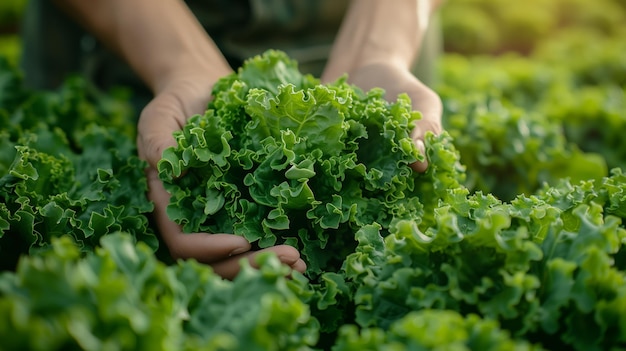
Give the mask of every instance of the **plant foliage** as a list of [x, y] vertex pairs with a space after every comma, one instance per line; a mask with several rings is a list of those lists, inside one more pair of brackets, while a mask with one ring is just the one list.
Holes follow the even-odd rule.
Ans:
[[[560, 13], [559, 21], [605, 22], [600, 32], [561, 31], [557, 39], [534, 45], [537, 36], [558, 24], [535, 10], [524, 15], [517, 5], [508, 10], [480, 5], [486, 1], [473, 0], [475, 12], [504, 13], [511, 20], [503, 33], [482, 33], [485, 49], [496, 50], [501, 37], [528, 28], [517, 49], [534, 48], [527, 56], [467, 57], [446, 54], [440, 67], [441, 81], [437, 89], [443, 101], [445, 134], [427, 134], [425, 155], [420, 154], [409, 137], [413, 123], [420, 118], [406, 95], [389, 102], [381, 89], [363, 91], [347, 83], [346, 76], [328, 85], [299, 72], [296, 62], [277, 50], [251, 58], [236, 72], [218, 81], [205, 114], [191, 116], [159, 163], [159, 175], [172, 196], [167, 214], [187, 231], [228, 232], [243, 236], [260, 248], [283, 242], [300, 249], [310, 269], [303, 275], [291, 272], [272, 255], [262, 255], [255, 270], [244, 260], [241, 273], [230, 282], [194, 260], [174, 262], [160, 255], [148, 215], [153, 206], [145, 197], [144, 163], [136, 155], [133, 124], [124, 95], [100, 93], [79, 77], [71, 77], [56, 91], [31, 91], [23, 87], [19, 71], [0, 60], [0, 300], [0, 350], [383, 350], [618, 350], [626, 348], [626, 181], [623, 133], [626, 121], [626, 76], [623, 38], [597, 34], [618, 32], [622, 5], [615, 2], [614, 13], [583, 10], [583, 1], [573, 0], [569, 12]], [[422, 174], [412, 172], [408, 164], [426, 156], [430, 167]], [[493, 19], [462, 13], [461, 27]]]

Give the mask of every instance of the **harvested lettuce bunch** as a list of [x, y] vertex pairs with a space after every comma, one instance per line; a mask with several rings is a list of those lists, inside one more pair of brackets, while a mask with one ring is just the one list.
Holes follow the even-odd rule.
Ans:
[[402, 95], [394, 102], [385, 101], [382, 88], [365, 92], [349, 84], [342, 78], [330, 84], [322, 84], [314, 77], [300, 73], [296, 63], [280, 51], [269, 51], [246, 61], [237, 72], [223, 78], [214, 86], [213, 98], [204, 114], [191, 117], [185, 127], [174, 135], [178, 145], [166, 150], [158, 166], [161, 179], [172, 196], [167, 214], [188, 232], [235, 233], [262, 247], [285, 243], [295, 246], [302, 252], [311, 273], [338, 270], [345, 257], [356, 248], [354, 233], [366, 224], [378, 223], [385, 229], [399, 219], [413, 219], [421, 217], [423, 211], [415, 181], [421, 176], [412, 171], [408, 164], [423, 158], [409, 136], [414, 122], [420, 118], [419, 112], [413, 111], [408, 96]]

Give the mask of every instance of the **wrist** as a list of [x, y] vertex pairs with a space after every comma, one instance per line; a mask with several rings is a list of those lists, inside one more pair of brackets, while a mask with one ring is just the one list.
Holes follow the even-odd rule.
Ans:
[[410, 69], [419, 52], [423, 37], [429, 23], [430, 15], [434, 10], [437, 0], [396, 0], [393, 6], [378, 0], [361, 0], [352, 2], [333, 47], [323, 79], [332, 80], [347, 72], [351, 71], [357, 68], [373, 64], [389, 62], [393, 65]]
[[181, 53], [164, 64], [159, 68], [153, 70], [158, 73], [154, 74], [154, 78], [149, 86], [155, 95], [167, 90], [171, 90], [174, 87], [182, 85], [191, 85], [197, 89], [205, 89], [209, 92], [216, 81], [222, 77], [229, 74], [233, 71], [224, 58], [219, 55], [212, 55], [216, 57], [206, 57], [193, 53], [185, 55]]

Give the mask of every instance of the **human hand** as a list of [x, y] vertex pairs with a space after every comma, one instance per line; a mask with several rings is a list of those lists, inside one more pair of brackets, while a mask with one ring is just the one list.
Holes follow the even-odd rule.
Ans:
[[264, 251], [274, 251], [281, 261], [297, 271], [304, 272], [306, 265], [295, 248], [285, 245], [281, 245], [258, 251], [250, 251], [251, 245], [246, 239], [240, 236], [229, 234], [183, 233], [180, 226], [170, 220], [166, 212], [170, 197], [159, 178], [156, 166], [166, 148], [176, 145], [172, 133], [183, 128], [187, 118], [195, 114], [204, 113], [210, 97], [211, 88], [205, 80], [192, 75], [189, 79], [179, 79], [174, 83], [165, 86], [145, 108], [139, 118], [137, 144], [140, 157], [148, 162], [146, 173], [149, 187], [148, 196], [154, 202], [155, 208], [153, 214], [161, 235], [174, 259], [187, 259], [192, 258], [212, 266], [215, 272], [226, 278], [231, 279], [239, 272], [241, 258], [247, 257], [254, 267], [256, 255]]
[[[390, 63], [377, 62], [362, 66], [348, 73], [348, 81], [366, 91], [376, 87], [383, 88], [386, 92], [385, 96], [389, 101], [394, 101], [400, 93], [406, 93], [411, 98], [413, 110], [421, 112], [423, 118], [416, 122], [416, 126], [413, 130], [411, 135], [419, 150], [423, 155], [425, 151], [424, 138], [426, 132], [430, 131], [436, 134], [441, 133], [442, 129], [441, 119], [442, 113], [442, 103], [440, 97], [431, 89], [424, 84], [411, 73], [411, 71], [399, 65], [395, 65]], [[427, 160], [420, 162], [416, 162], [410, 165], [416, 172], [424, 172], [427, 168], [428, 164]]]

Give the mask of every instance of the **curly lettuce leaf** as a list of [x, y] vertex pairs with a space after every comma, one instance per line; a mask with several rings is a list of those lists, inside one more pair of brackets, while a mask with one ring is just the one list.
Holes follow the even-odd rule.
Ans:
[[345, 148], [343, 144], [347, 127], [343, 121], [351, 101], [344, 101], [336, 97], [336, 91], [320, 85], [308, 90], [297, 90], [294, 84], [279, 85], [277, 94], [257, 88], [249, 91], [245, 108], [246, 112], [250, 115], [251, 121], [248, 125], [249, 135], [253, 145], [259, 145], [262, 140], [268, 137], [277, 138], [282, 130], [289, 130], [293, 132], [296, 138], [302, 138], [306, 140], [306, 150], [320, 149], [326, 155], [338, 155]]
[[478, 315], [472, 314], [465, 316], [451, 310], [421, 310], [410, 313], [393, 323], [388, 330], [377, 328], [364, 328], [360, 330], [355, 325], [344, 325], [339, 331], [337, 342], [333, 350], [340, 351], [379, 350], [383, 349], [404, 350], [429, 350], [438, 349], [473, 350], [541, 350], [540, 345], [534, 345], [524, 340], [515, 340], [508, 331], [502, 329], [495, 320], [487, 319], [481, 319]]
[[100, 247], [94, 251], [83, 255], [74, 241], [68, 236], [52, 239], [52, 250], [21, 258], [16, 272], [5, 272], [0, 275], [0, 310], [5, 318], [0, 324], [0, 334], [3, 349], [26, 349], [49, 350], [73, 348], [78, 349], [93, 349], [114, 348], [120, 350], [224, 350], [311, 349], [317, 341], [319, 324], [310, 315], [308, 307], [302, 300], [310, 293], [302, 276], [289, 280], [286, 276], [290, 271], [273, 255], [265, 255], [258, 260], [259, 269], [253, 269], [249, 264], [243, 263], [242, 272], [234, 281], [223, 280], [207, 266], [190, 260], [169, 266], [157, 260], [152, 249], [127, 233], [114, 233], [103, 238]]
[[[149, 230], [146, 214], [152, 210], [152, 205], [144, 195], [147, 185], [143, 171], [144, 163], [134, 156], [134, 145], [130, 140], [109, 129], [93, 126], [87, 128], [79, 141], [82, 153], [73, 152], [61, 131], [56, 129], [51, 132], [38, 130], [37, 134], [25, 134], [19, 145], [14, 146], [17, 152], [14, 160], [7, 173], [0, 178], [0, 194], [6, 203], [8, 228], [3, 230], [4, 237], [12, 236], [12, 247], [25, 254], [29, 250], [48, 245], [52, 237], [71, 233], [85, 250], [91, 250], [98, 245], [99, 238], [104, 235], [122, 230], [135, 234], [140, 240], [148, 242], [155, 249], [158, 245], [155, 235]], [[7, 250], [8, 246], [0, 244]]]
[[[248, 60], [238, 72], [221, 80], [213, 91], [214, 99], [204, 115], [192, 116], [181, 131], [175, 133], [177, 145], [165, 151], [158, 166], [161, 179], [172, 196], [167, 214], [188, 232], [206, 231], [211, 233], [230, 232], [243, 236], [262, 247], [283, 243], [292, 244], [304, 254], [311, 274], [318, 275], [324, 271], [338, 271], [344, 259], [357, 244], [353, 233], [363, 226], [378, 222], [386, 230], [396, 219], [421, 217], [420, 191], [415, 185], [423, 176], [411, 171], [409, 164], [422, 158], [410, 137], [414, 122], [420, 118], [420, 114], [412, 110], [410, 101], [405, 94], [393, 102], [386, 101], [382, 91], [378, 89], [366, 93], [346, 83], [345, 79], [323, 85], [311, 80], [299, 81], [297, 67], [282, 54], [271, 51]], [[266, 79], [254, 80], [260, 70], [277, 86], [270, 89]], [[295, 82], [285, 82], [284, 77], [293, 78]], [[327, 255], [329, 249], [338, 255]]]
[[[384, 241], [382, 250], [372, 251], [372, 243], [381, 242], [370, 235], [368, 240], [360, 240], [355, 252], [346, 259], [345, 272], [355, 290], [356, 320], [360, 326], [388, 328], [409, 313], [426, 309], [444, 309], [457, 311], [463, 315], [477, 314], [487, 319], [497, 320], [515, 336], [539, 343], [551, 349], [567, 348], [600, 350], [623, 342], [623, 319], [616, 317], [624, 298], [623, 250], [626, 234], [621, 219], [604, 211], [614, 208], [626, 184], [620, 181], [622, 172], [614, 171], [613, 175], [597, 184], [589, 180], [575, 185], [565, 181], [557, 187], [546, 188], [543, 193], [529, 197], [521, 195], [510, 203], [503, 203], [491, 195], [469, 194], [461, 189], [448, 189], [448, 201], [434, 210], [435, 225], [425, 227], [416, 220], [398, 221]], [[617, 311], [609, 311], [607, 306], [613, 306]]]

